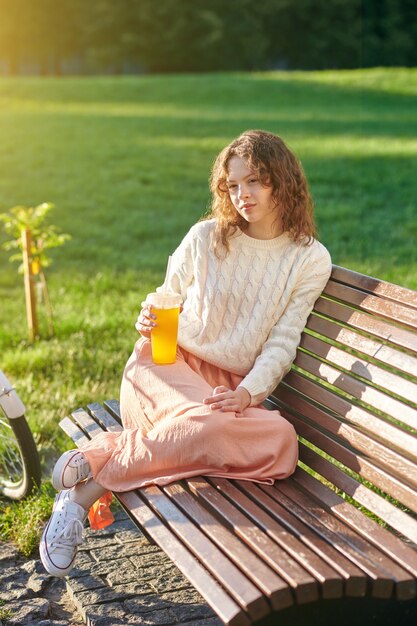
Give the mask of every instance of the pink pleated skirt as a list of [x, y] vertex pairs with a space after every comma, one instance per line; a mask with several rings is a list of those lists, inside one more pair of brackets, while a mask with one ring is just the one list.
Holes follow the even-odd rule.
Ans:
[[178, 347], [176, 364], [170, 365], [156, 365], [152, 362], [150, 340], [139, 338], [124, 370], [120, 396], [123, 431], [101, 433], [82, 448], [90, 464], [94, 479], [106, 489], [122, 492], [152, 484], [163, 485], [183, 478], [202, 475], [242, 479], [272, 484], [274, 480], [286, 478], [294, 472], [298, 457], [297, 437], [292, 425], [275, 410], [269, 411], [262, 407], [249, 407], [241, 414], [211, 409], [203, 400], [211, 395], [215, 387], [222, 385], [235, 389], [243, 378], [204, 361]]

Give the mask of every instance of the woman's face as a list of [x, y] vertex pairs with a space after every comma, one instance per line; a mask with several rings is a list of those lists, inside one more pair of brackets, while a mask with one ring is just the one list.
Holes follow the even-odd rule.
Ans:
[[249, 225], [245, 233], [253, 237], [261, 239], [267, 239], [278, 236], [282, 231], [276, 203], [273, 198], [273, 187], [262, 185], [258, 173], [250, 169], [241, 157], [233, 156], [230, 160], [228, 166], [227, 186], [230, 199], [237, 211]]

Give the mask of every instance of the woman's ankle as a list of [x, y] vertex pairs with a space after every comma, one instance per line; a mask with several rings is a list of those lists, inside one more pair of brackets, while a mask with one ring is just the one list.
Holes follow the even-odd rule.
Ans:
[[83, 508], [88, 511], [90, 508], [107, 490], [97, 483], [92, 478], [83, 483], [78, 484], [71, 488], [70, 495], [71, 500]]

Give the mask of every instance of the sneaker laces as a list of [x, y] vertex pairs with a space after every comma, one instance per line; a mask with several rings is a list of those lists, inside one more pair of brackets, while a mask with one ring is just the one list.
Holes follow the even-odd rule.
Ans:
[[78, 519], [72, 518], [62, 530], [58, 532], [51, 542], [50, 547], [55, 551], [60, 548], [64, 550], [72, 549], [76, 546], [81, 544], [83, 540], [82, 536], [84, 527], [82, 522]]

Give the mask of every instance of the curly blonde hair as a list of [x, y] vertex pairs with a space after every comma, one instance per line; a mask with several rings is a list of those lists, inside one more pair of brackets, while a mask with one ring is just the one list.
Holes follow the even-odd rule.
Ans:
[[215, 218], [216, 222], [213, 244], [215, 252], [219, 257], [222, 247], [227, 253], [229, 249], [228, 241], [238, 228], [244, 231], [249, 224], [237, 211], [231, 202], [227, 185], [228, 167], [231, 157], [238, 156], [244, 160], [248, 168], [256, 172], [262, 185], [273, 187], [272, 197], [275, 201], [284, 232], [288, 233], [293, 240], [304, 245], [311, 243], [316, 234], [313, 210], [313, 202], [302, 166], [295, 156], [280, 137], [272, 133], [260, 130], [247, 130], [222, 150], [214, 162], [210, 177], [210, 187], [212, 194], [210, 212], [204, 219]]

